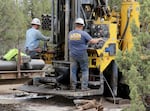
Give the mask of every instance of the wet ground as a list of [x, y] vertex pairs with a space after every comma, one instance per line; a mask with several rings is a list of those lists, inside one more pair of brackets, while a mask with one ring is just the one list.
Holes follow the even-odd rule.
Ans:
[[[65, 98], [60, 96], [42, 96], [42, 95], [37, 97], [37, 94], [30, 94], [14, 90], [11, 90], [14, 88], [18, 86], [19, 85], [1, 85], [0, 88], [0, 111], [78, 111], [80, 110], [76, 109], [75, 104], [74, 104], [72, 99]], [[119, 104], [114, 104], [105, 100], [105, 99], [101, 97], [97, 97], [95, 98], [100, 99], [102, 98], [102, 103], [104, 107], [104, 111], [121, 111], [121, 109], [122, 109], [129, 106], [128, 104], [118, 105]], [[91, 109], [87, 111], [96, 111], [95, 109]]]

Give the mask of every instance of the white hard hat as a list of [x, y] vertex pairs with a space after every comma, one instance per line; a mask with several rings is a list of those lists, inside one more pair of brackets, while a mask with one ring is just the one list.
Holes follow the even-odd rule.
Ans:
[[75, 20], [75, 24], [76, 23], [80, 24], [84, 26], [85, 24], [84, 25], [84, 20], [82, 18], [78, 18]]
[[34, 18], [31, 23], [31, 24], [40, 25], [41, 25], [41, 23], [39, 19], [38, 18]]

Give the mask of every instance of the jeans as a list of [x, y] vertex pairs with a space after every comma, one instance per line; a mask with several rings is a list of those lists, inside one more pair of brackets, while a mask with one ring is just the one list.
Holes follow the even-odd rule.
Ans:
[[72, 87], [76, 87], [77, 85], [77, 71], [79, 67], [80, 67], [82, 74], [81, 88], [84, 89], [88, 88], [88, 82], [89, 76], [88, 61], [88, 57], [87, 53], [83, 55], [83, 57], [78, 58], [80, 57], [70, 57], [71, 65], [71, 70], [70, 79], [71, 85]]
[[39, 59], [40, 58], [40, 54], [37, 52], [36, 51], [32, 51], [26, 50], [26, 54], [28, 55], [33, 59]]

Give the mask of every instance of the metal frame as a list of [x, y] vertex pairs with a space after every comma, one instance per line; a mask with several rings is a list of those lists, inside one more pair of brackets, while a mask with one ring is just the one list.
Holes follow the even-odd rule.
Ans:
[[[28, 78], [39, 77], [43, 77], [44, 76], [44, 72], [46, 71], [42, 70], [19, 70], [19, 72], [18, 71], [0, 71], [0, 79], [4, 79], [2, 80], [7, 79], [19, 79]], [[18, 72], [19, 73], [19, 77], [18, 74]]]
[[44, 87], [40, 86], [42, 87], [35, 86], [31, 85], [33, 86], [27, 85], [23, 85], [23, 86], [16, 88], [22, 91], [25, 91], [31, 93], [45, 94], [52, 95], [56, 95], [63, 96], [71, 98], [75, 98], [84, 97], [88, 96], [101, 95], [103, 94], [103, 90], [99, 89], [91, 89], [86, 91], [78, 90], [75, 91], [71, 90], [53, 90], [45, 86]]

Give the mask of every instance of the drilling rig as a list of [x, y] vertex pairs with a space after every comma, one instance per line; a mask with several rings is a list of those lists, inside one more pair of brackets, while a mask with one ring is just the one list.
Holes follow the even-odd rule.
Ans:
[[[124, 51], [128, 50], [132, 51], [133, 44], [132, 37], [133, 39], [131, 28], [131, 24], [134, 22], [138, 28], [140, 27], [139, 18], [140, 4], [135, 0], [122, 0], [120, 8], [120, 11], [116, 10], [116, 6], [109, 6], [109, 0], [52, 0], [51, 3], [52, 7], [51, 14], [42, 14], [42, 28], [45, 30], [50, 30], [51, 32], [53, 44], [55, 44], [54, 53], [50, 54], [46, 52], [42, 55], [45, 57], [45, 60], [47, 63], [49, 59], [46, 59], [50, 56], [53, 55], [52, 65], [54, 70], [53, 72], [49, 74], [44, 77], [35, 78], [26, 84], [20, 87], [19, 90], [28, 92], [44, 94], [59, 95], [69, 97], [80, 97], [98, 95], [102, 95], [109, 90], [114, 96], [120, 96], [120, 94], [126, 90], [119, 84], [123, 84], [121, 80], [122, 76], [118, 69], [115, 59], [118, 50]], [[89, 66], [88, 64], [89, 70], [89, 84], [90, 90], [84, 91], [80, 89], [76, 91], [70, 90], [70, 66], [71, 62], [69, 61], [68, 40], [68, 32], [74, 29], [74, 23], [75, 19], [80, 17], [84, 19], [85, 24], [84, 29], [86, 31], [94, 38], [102, 37], [104, 41], [100, 41], [98, 44], [88, 45], [88, 56]], [[78, 87], [81, 87], [80, 75], [80, 71], [79, 69], [78, 80]]]

